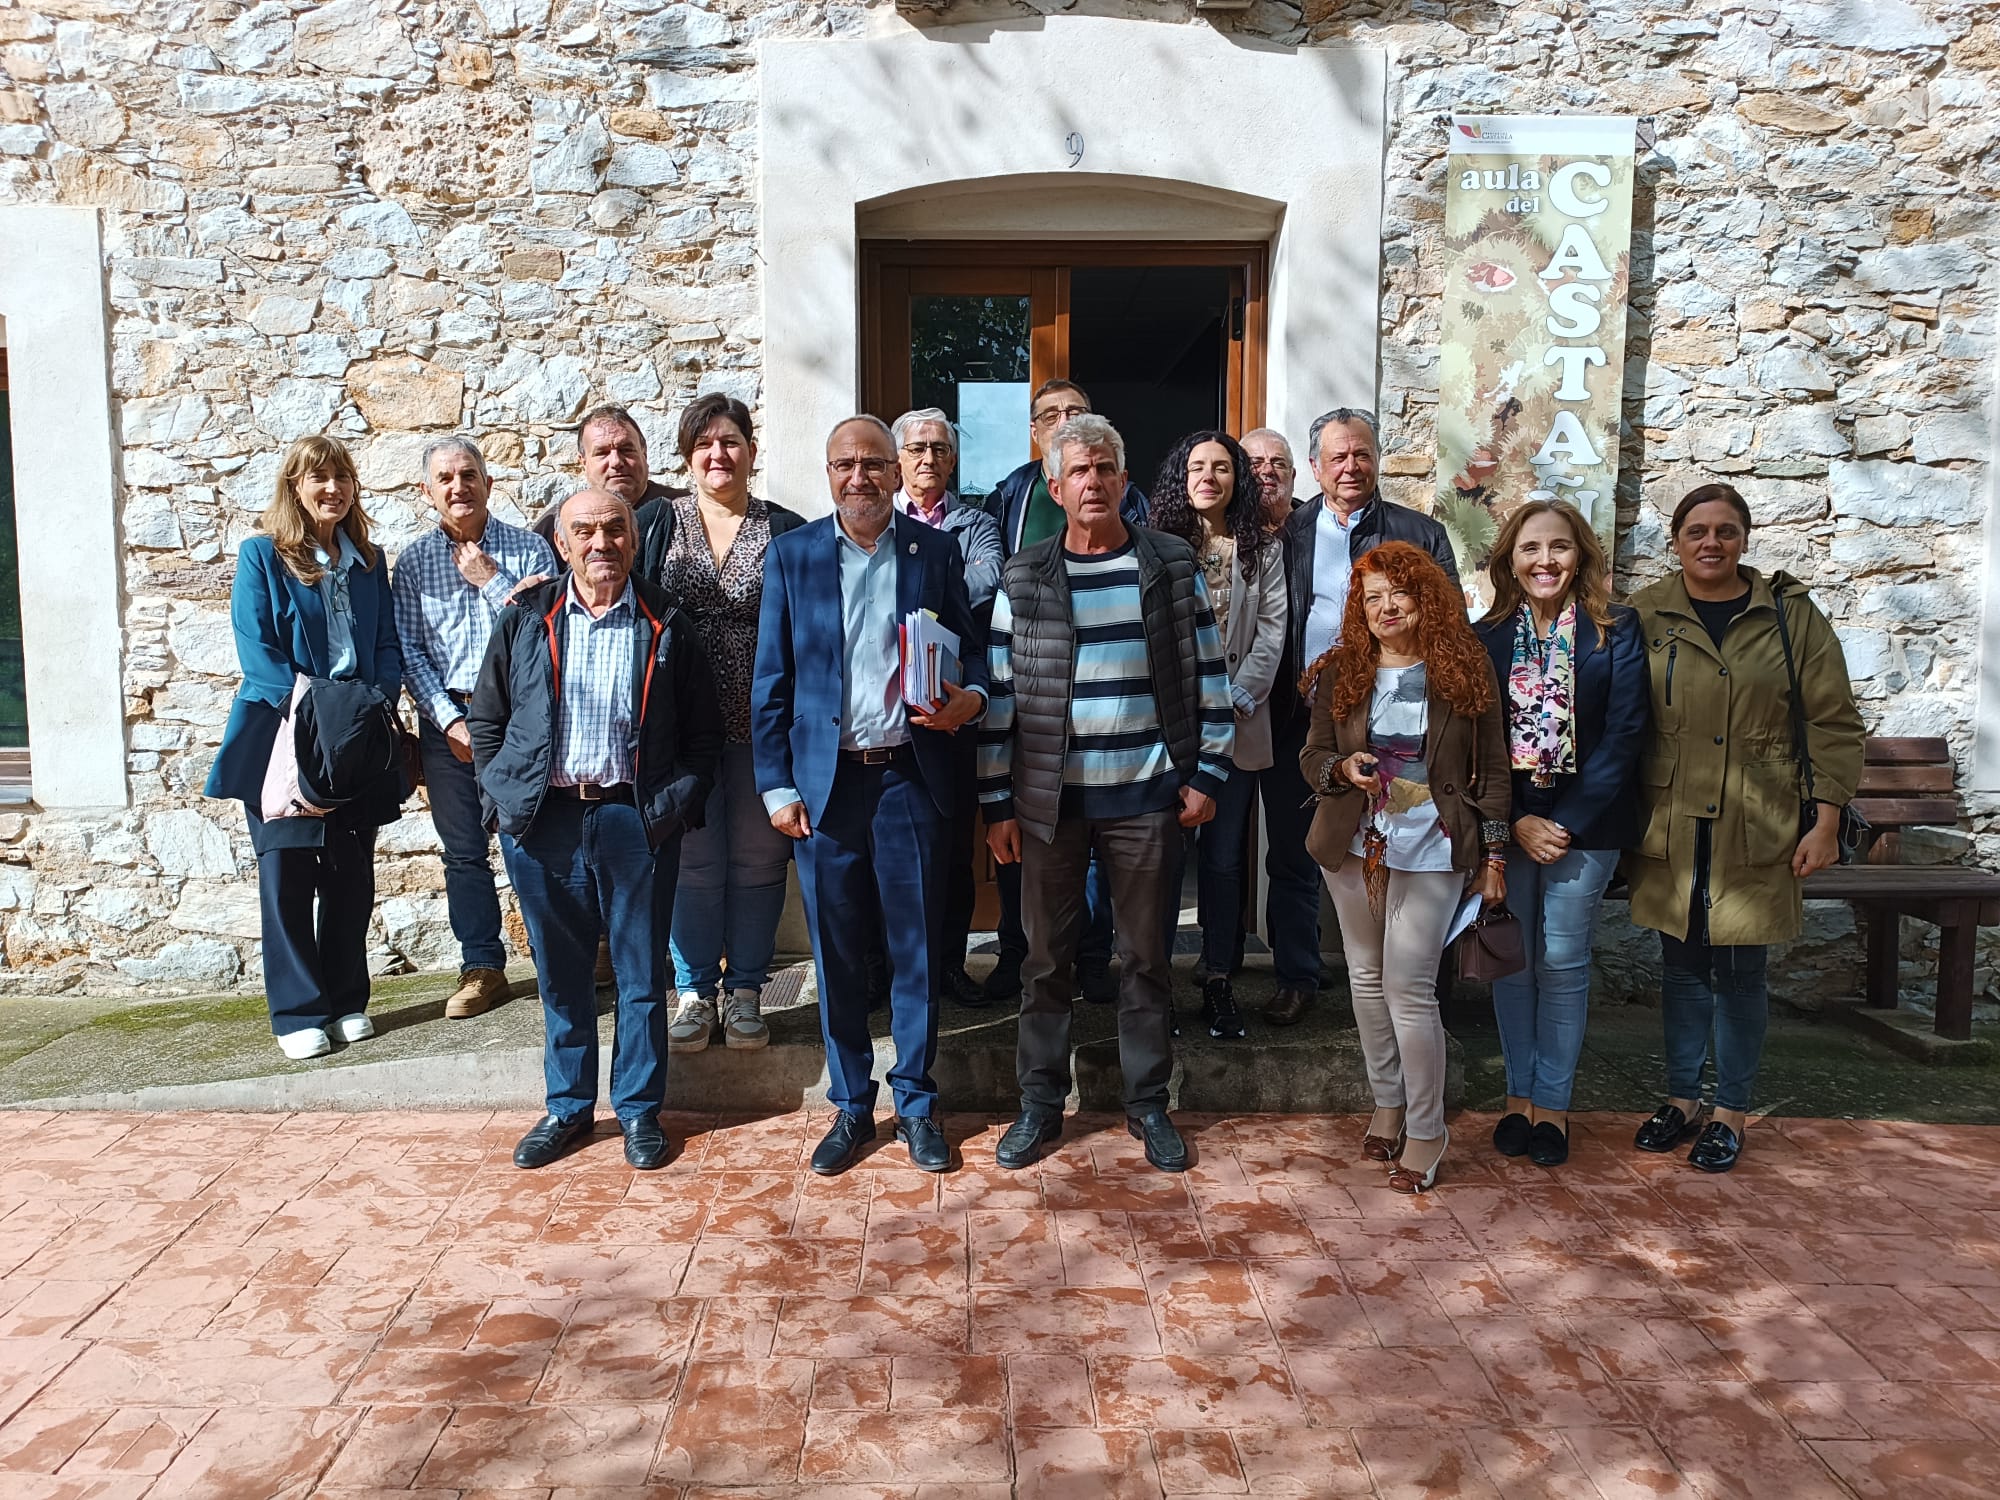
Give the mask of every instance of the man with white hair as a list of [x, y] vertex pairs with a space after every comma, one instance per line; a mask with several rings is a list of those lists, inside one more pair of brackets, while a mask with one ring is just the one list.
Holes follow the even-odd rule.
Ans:
[[[901, 492], [896, 505], [903, 514], [954, 536], [963, 558], [967, 596], [982, 638], [997, 586], [1004, 553], [998, 523], [977, 505], [964, 503], [950, 487], [958, 462], [957, 438], [948, 414], [936, 407], [906, 412], [891, 425], [901, 473]], [[976, 770], [973, 735], [963, 734], [952, 742], [957, 773], [942, 921], [940, 992], [963, 1004], [977, 1006], [987, 1001], [983, 988], [969, 977], [964, 966], [975, 901]]]
[[555, 554], [541, 537], [490, 516], [490, 482], [482, 453], [469, 438], [455, 435], [430, 442], [423, 455], [423, 489], [440, 522], [401, 552], [392, 580], [393, 607], [404, 663], [404, 682], [418, 711], [420, 752], [431, 817], [442, 846], [448, 913], [461, 953], [460, 985], [446, 1002], [447, 1018], [478, 1016], [508, 994], [500, 909], [490, 861], [490, 834], [481, 813], [466, 711], [495, 621], [522, 580], [556, 572]]
[[1300, 503], [1294, 492], [1296, 468], [1290, 445], [1282, 433], [1273, 428], [1260, 427], [1245, 434], [1239, 441], [1249, 459], [1252, 472], [1259, 484], [1264, 507], [1264, 523], [1267, 530], [1278, 530]]

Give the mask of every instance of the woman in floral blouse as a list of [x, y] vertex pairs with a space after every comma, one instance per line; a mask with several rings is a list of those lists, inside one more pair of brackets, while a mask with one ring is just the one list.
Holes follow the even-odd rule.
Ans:
[[749, 741], [749, 699], [760, 609], [765, 554], [772, 537], [803, 523], [800, 515], [750, 495], [749, 482], [757, 451], [750, 412], [739, 400], [714, 392], [696, 399], [681, 416], [677, 444], [694, 484], [694, 493], [676, 497], [659, 581], [696, 623], [716, 680], [727, 736], [703, 826], [683, 837], [669, 944], [680, 1002], [669, 1028], [669, 1050], [686, 1053], [707, 1047], [719, 1023], [726, 1047], [762, 1048], [769, 1038], [760, 1003], [785, 899], [790, 840], [771, 826], [756, 790]]
[[1527, 501], [1507, 517], [1487, 565], [1495, 602], [1476, 627], [1503, 687], [1512, 773], [1512, 840], [1505, 869], [1511, 909], [1521, 923], [1528, 968], [1492, 985], [1507, 1076], [1507, 1108], [1494, 1133], [1495, 1150], [1552, 1167], [1567, 1159], [1567, 1114], [1585, 1027], [1593, 933], [1601, 898], [1622, 850], [1635, 838], [1635, 768], [1649, 720], [1647, 657], [1635, 610], [1612, 603], [1606, 554], [1588, 521], [1569, 502]]

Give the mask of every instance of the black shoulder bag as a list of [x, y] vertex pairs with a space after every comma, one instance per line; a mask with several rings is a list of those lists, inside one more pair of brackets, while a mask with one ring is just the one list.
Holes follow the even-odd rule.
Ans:
[[[1800, 682], [1789, 636], [1784, 598], [1773, 590], [1778, 633], [1788, 677], [1790, 709], [1796, 758], [1803, 779], [1804, 795], [1801, 803], [1800, 834], [1802, 838], [1817, 824], [1818, 800], [1815, 795], [1815, 778], [1809, 750]], [[1865, 818], [1849, 804], [1841, 806], [1837, 834], [1838, 859], [1841, 864], [1851, 863], [1870, 826]]]

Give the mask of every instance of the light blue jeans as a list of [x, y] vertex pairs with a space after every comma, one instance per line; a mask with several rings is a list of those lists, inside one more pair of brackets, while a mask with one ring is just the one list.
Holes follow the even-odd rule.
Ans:
[[727, 955], [729, 988], [761, 990], [767, 979], [786, 895], [786, 866], [792, 855], [791, 840], [772, 826], [756, 787], [750, 746], [725, 744], [702, 828], [688, 831], [682, 839], [670, 939], [676, 989], [712, 998], [717, 993]]
[[1506, 869], [1507, 904], [1521, 925], [1527, 965], [1521, 973], [1493, 981], [1493, 999], [1505, 1063], [1507, 1095], [1530, 1100], [1540, 1110], [1567, 1112], [1585, 1031], [1593, 937], [1602, 896], [1618, 861], [1618, 851], [1573, 849], [1551, 865], [1538, 864], [1518, 847], [1508, 847]]

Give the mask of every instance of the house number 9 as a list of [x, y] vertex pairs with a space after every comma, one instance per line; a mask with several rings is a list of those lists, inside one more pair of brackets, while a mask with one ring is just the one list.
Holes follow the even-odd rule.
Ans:
[[1071, 132], [1064, 138], [1063, 149], [1068, 153], [1070, 160], [1069, 165], [1073, 168], [1080, 164], [1084, 154], [1085, 144], [1083, 136], [1077, 132]]

